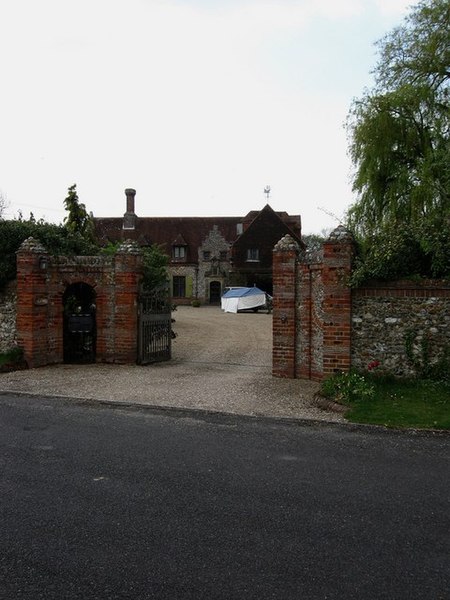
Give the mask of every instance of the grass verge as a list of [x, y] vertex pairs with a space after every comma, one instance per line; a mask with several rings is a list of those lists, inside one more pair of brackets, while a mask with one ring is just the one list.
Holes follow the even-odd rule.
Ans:
[[413, 428], [450, 429], [450, 384], [446, 382], [436, 382], [428, 380], [388, 380], [374, 377], [368, 379], [374, 388], [374, 395], [369, 399], [363, 399], [353, 398], [345, 402], [349, 409], [345, 416], [350, 422], [383, 425], [388, 427]]

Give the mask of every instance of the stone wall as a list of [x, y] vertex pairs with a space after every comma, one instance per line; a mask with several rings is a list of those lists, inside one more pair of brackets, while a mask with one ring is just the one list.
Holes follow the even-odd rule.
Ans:
[[443, 282], [424, 282], [419, 285], [408, 282], [396, 282], [355, 289], [348, 287], [353, 251], [352, 239], [343, 227], [338, 227], [323, 244], [322, 252], [314, 256], [303, 253], [291, 237], [287, 235], [274, 247], [273, 374], [280, 377], [295, 377], [320, 380], [336, 372], [348, 371], [351, 367], [364, 371], [372, 361], [378, 361], [380, 370], [400, 377], [414, 374], [414, 361], [419, 365], [438, 361], [450, 343], [450, 284]]
[[409, 342], [415, 360], [423, 364], [425, 351], [430, 363], [436, 362], [442, 355], [446, 346], [450, 346], [450, 285], [440, 282], [424, 282], [420, 285], [409, 282], [396, 282], [394, 283], [362, 288], [353, 291], [352, 300], [352, 366], [360, 370], [365, 370], [370, 362], [375, 361], [380, 363], [378, 369], [400, 376], [414, 375], [414, 370], [407, 352], [407, 347]]
[[14, 347], [16, 340], [16, 303], [17, 299], [16, 282], [14, 281], [7, 286], [0, 294], [0, 352], [5, 352]]

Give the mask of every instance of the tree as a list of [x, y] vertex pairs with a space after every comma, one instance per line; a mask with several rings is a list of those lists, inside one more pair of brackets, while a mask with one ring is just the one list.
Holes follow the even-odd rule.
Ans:
[[7, 199], [5, 194], [0, 190], [0, 219], [1, 219], [4, 212], [8, 205]]
[[143, 263], [144, 273], [143, 282], [145, 290], [151, 290], [167, 284], [168, 278], [167, 268], [169, 261], [169, 257], [164, 252], [161, 247], [156, 244], [154, 244], [149, 247], [143, 248]]
[[68, 195], [64, 201], [65, 208], [68, 214], [64, 219], [65, 226], [69, 233], [78, 234], [84, 238], [89, 240], [93, 240], [94, 230], [92, 216], [88, 213], [84, 204], [80, 203], [76, 189], [76, 184], [75, 184], [68, 188]]
[[435, 275], [449, 268], [448, 259], [442, 262], [442, 243], [450, 249], [450, 235], [438, 241], [435, 235], [447, 231], [450, 225], [450, 106], [450, 6], [447, 0], [424, 0], [413, 8], [403, 24], [389, 33], [377, 43], [380, 58], [374, 72], [375, 82], [373, 89], [366, 91], [362, 98], [354, 101], [349, 113], [347, 125], [350, 141], [350, 153], [355, 169], [353, 185], [358, 198], [348, 211], [348, 226], [365, 241], [401, 230], [418, 242]]

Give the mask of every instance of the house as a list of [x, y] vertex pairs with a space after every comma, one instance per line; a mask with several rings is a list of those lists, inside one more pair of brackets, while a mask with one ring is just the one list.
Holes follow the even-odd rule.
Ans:
[[142, 246], [159, 245], [170, 258], [169, 267], [172, 295], [175, 302], [182, 304], [197, 299], [203, 303], [219, 303], [224, 287], [229, 285], [256, 286], [267, 292], [272, 293], [272, 251], [274, 246], [284, 235], [289, 234], [302, 246], [301, 235], [301, 219], [299, 215], [289, 215], [285, 212], [275, 212], [268, 204], [261, 211], [252, 211], [244, 217], [138, 217], [135, 211], [135, 189], [126, 189], [126, 211], [123, 217], [94, 218], [96, 236], [105, 243], [130, 239]]

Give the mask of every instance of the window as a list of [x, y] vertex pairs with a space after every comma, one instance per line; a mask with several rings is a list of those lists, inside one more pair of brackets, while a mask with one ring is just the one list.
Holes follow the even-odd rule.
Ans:
[[241, 235], [243, 232], [243, 223], [237, 223], [236, 226], [236, 231], [237, 235]]
[[185, 259], [186, 255], [186, 247], [184, 246], [174, 246], [173, 249], [173, 258], [176, 260], [181, 260]]
[[228, 254], [226, 250], [224, 251], [220, 251], [220, 260], [223, 261], [227, 260], [227, 256]]
[[247, 251], [247, 262], [255, 262], [259, 261], [259, 249], [252, 248], [248, 248]]
[[184, 298], [186, 294], [186, 277], [184, 276], [174, 276], [173, 279], [173, 297], [176, 298]]
[[211, 252], [209, 251], [203, 251], [203, 260], [205, 261], [209, 261], [211, 258]]

